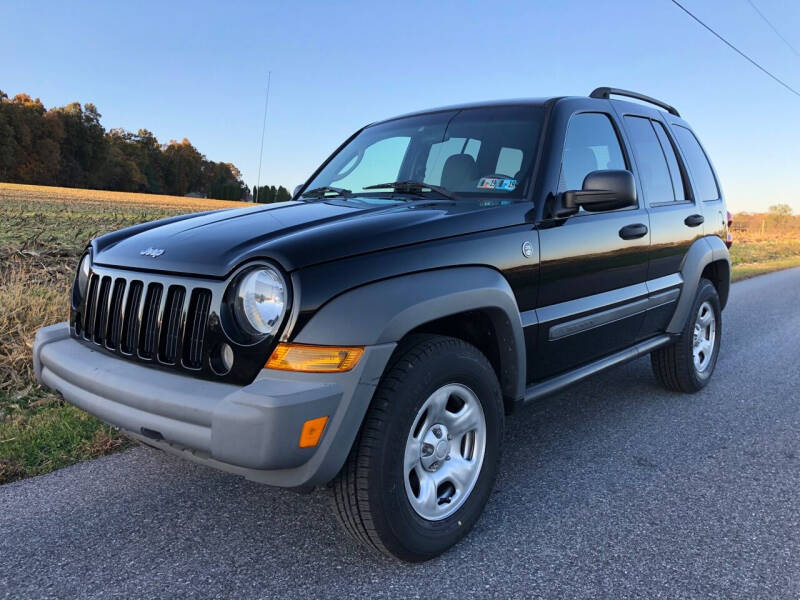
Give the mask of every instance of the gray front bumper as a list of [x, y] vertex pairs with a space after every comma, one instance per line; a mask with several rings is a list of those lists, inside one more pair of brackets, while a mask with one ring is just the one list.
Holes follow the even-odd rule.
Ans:
[[[289, 487], [321, 484], [333, 478], [344, 463], [382, 372], [395, 346], [391, 344], [367, 347], [359, 364], [351, 372], [334, 374], [310, 374], [263, 370], [253, 383], [244, 387], [207, 381], [150, 368], [96, 350], [71, 338], [67, 322], [40, 329], [36, 336], [33, 351], [36, 376], [41, 383], [61, 393], [67, 401], [147, 443], [196, 461], [267, 484]], [[298, 442], [303, 422], [326, 415], [330, 418], [317, 448], [299, 448]]]

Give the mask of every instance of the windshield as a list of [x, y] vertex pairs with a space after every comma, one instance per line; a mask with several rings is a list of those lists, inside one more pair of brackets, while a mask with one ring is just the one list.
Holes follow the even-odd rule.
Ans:
[[[522, 198], [527, 193], [542, 122], [542, 108], [534, 106], [512, 106], [454, 110], [397, 119], [367, 127], [336, 154], [306, 187], [304, 193], [325, 188], [337, 190], [329, 193], [377, 196], [392, 195], [407, 188], [385, 189], [367, 189], [371, 186], [393, 182], [415, 182], [439, 187], [456, 197], [495, 197]], [[430, 190], [431, 195], [442, 196]]]

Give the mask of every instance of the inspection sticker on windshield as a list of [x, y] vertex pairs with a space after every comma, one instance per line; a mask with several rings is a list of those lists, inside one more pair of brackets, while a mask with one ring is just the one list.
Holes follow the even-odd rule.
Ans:
[[517, 185], [517, 180], [510, 178], [497, 178], [485, 177], [480, 179], [478, 185], [478, 189], [483, 189], [507, 191], [513, 191]]

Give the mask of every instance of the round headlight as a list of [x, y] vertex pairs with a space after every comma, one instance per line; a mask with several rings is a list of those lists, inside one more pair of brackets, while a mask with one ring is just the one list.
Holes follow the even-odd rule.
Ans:
[[285, 313], [287, 298], [286, 286], [281, 275], [273, 269], [268, 267], [261, 267], [246, 274], [237, 287], [235, 302], [235, 313], [237, 322], [250, 334], [258, 336], [273, 334], [279, 326]]
[[89, 281], [91, 261], [91, 257], [89, 253], [85, 253], [79, 264], [77, 279], [78, 291], [82, 299], [85, 296]]

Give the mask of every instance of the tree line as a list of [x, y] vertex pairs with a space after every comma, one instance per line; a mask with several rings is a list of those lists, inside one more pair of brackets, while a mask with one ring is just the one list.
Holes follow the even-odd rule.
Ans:
[[287, 201], [291, 199], [291, 194], [285, 187], [281, 186], [276, 187], [274, 186], [253, 186], [252, 197], [252, 201], [259, 203], [271, 203]]
[[[241, 173], [233, 164], [208, 160], [187, 139], [161, 144], [149, 130], [140, 129], [135, 133], [120, 129], [105, 130], [100, 121], [101, 116], [94, 104], [74, 102], [62, 107], [46, 109], [39, 99], [32, 99], [28, 94], [19, 94], [11, 98], [0, 90], [0, 181], [39, 185], [48, 185], [183, 196], [191, 193], [218, 199], [233, 200], [249, 199], [249, 190], [242, 180]], [[282, 188], [271, 188], [274, 199]]]
[[738, 232], [758, 233], [771, 236], [775, 239], [788, 236], [796, 240], [800, 235], [800, 215], [795, 215], [791, 206], [784, 203], [769, 206], [768, 212], [764, 213], [741, 212], [734, 215], [732, 229]]

